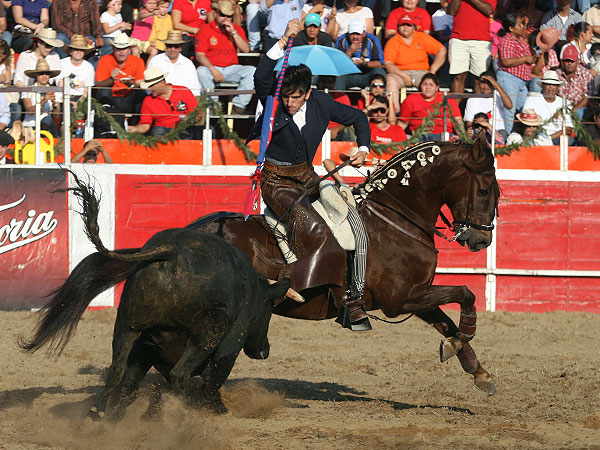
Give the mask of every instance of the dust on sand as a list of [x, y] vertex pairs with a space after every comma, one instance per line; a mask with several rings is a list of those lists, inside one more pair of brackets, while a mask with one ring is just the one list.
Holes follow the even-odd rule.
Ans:
[[[111, 358], [111, 341], [115, 310], [86, 311], [72, 340], [60, 358], [48, 358], [41, 352], [30, 357], [17, 350], [16, 339], [21, 334], [30, 335], [35, 319], [28, 312], [0, 312], [2, 324], [0, 331], [0, 449], [227, 449], [250, 448], [263, 449], [400, 448], [423, 449], [553, 448], [600, 449], [600, 357], [597, 334], [600, 329], [600, 315], [560, 312], [537, 314], [496, 312], [479, 314], [478, 333], [472, 344], [483, 366], [496, 378], [498, 393], [490, 398], [474, 387], [471, 376], [464, 373], [455, 357], [441, 365], [438, 354], [439, 336], [432, 328], [415, 318], [401, 325], [374, 323], [374, 331], [356, 334], [339, 328], [333, 321], [309, 322], [273, 317], [270, 334], [271, 356], [265, 361], [253, 361], [241, 354], [223, 389], [223, 398], [231, 413], [221, 416], [186, 408], [178, 399], [170, 395], [165, 380], [154, 371], [147, 376], [136, 402], [130, 407], [124, 420], [116, 426], [91, 421], [85, 416], [95, 397], [101, 390], [103, 373]], [[145, 420], [148, 407], [159, 412]]]

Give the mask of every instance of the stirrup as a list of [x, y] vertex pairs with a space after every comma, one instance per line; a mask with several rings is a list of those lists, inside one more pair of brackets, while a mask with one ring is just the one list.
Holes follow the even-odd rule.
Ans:
[[343, 305], [339, 311], [338, 316], [335, 321], [335, 322], [340, 324], [343, 328], [347, 328], [353, 331], [368, 331], [372, 329], [369, 318], [366, 314], [364, 307], [361, 307], [362, 311], [365, 312], [365, 317], [363, 317], [353, 322], [350, 317], [347, 305]]

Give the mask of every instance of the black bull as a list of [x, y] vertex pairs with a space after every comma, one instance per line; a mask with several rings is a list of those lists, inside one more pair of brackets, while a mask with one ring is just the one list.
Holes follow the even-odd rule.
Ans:
[[20, 342], [21, 348], [33, 352], [48, 343], [52, 350], [62, 351], [73, 333], [83, 312], [95, 296], [120, 280], [127, 279], [118, 309], [113, 338], [113, 359], [107, 375], [105, 391], [94, 411], [113, 420], [119, 420], [135, 397], [138, 384], [153, 365], [169, 382], [176, 393], [183, 393], [190, 376], [201, 375], [203, 379], [201, 398], [193, 400], [218, 412], [226, 412], [218, 390], [229, 374], [241, 349], [251, 358], [266, 359], [269, 353], [268, 331], [274, 300], [282, 298], [290, 286], [287, 279], [274, 284], [255, 271], [247, 257], [219, 236], [189, 229], [171, 229], [157, 233], [141, 249], [112, 252], [103, 247], [97, 232], [97, 201], [85, 185], [77, 181], [80, 187], [73, 190], [82, 197], [87, 232], [99, 251], [81, 261], [43, 309], [33, 338], [28, 342]]

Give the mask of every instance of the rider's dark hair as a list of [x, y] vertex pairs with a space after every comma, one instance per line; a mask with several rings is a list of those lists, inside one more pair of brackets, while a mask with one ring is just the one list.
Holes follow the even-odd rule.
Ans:
[[309, 67], [303, 64], [299, 64], [301, 65], [289, 66], [286, 71], [280, 92], [284, 95], [288, 95], [297, 92], [304, 94], [308, 93], [311, 87], [312, 81], [312, 73]]

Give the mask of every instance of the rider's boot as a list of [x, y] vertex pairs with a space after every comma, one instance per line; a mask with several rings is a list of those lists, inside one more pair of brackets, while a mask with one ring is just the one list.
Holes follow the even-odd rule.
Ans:
[[[362, 298], [362, 294], [357, 288], [353, 278], [353, 255], [348, 251], [348, 260], [345, 281], [345, 288], [340, 295], [335, 295], [336, 301], [336, 305], [338, 308], [338, 315], [336, 322], [341, 324], [345, 328], [355, 331], [367, 331], [372, 329], [366, 310], [364, 301]], [[336, 294], [343, 290], [336, 289]]]

